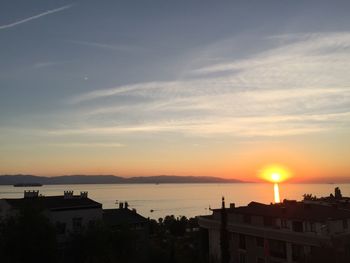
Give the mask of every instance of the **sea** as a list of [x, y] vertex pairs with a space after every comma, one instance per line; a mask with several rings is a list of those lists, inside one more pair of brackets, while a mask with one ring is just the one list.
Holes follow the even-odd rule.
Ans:
[[[225, 197], [226, 206], [233, 202], [237, 206], [242, 206], [254, 201], [268, 204], [274, 201], [274, 189], [273, 184], [263, 183], [229, 183], [219, 184], [214, 184], [85, 184], [63, 185], [44, 185], [40, 187], [17, 187], [0, 185], [0, 198], [22, 198], [24, 190], [39, 190], [39, 193], [45, 196], [58, 195], [63, 195], [64, 190], [72, 190], [76, 194], [80, 194], [81, 191], [88, 191], [88, 197], [103, 204], [103, 208], [117, 208], [119, 202], [128, 202], [130, 208], [134, 208], [141, 215], [154, 219], [158, 219], [167, 215], [192, 217], [200, 215], [210, 215], [212, 209], [221, 207], [221, 198]], [[350, 184], [294, 184], [282, 183], [279, 186], [281, 200], [285, 199], [294, 200], [301, 200], [304, 193], [315, 195], [319, 197], [326, 196], [334, 192], [334, 188], [339, 186], [344, 196], [350, 196]]]

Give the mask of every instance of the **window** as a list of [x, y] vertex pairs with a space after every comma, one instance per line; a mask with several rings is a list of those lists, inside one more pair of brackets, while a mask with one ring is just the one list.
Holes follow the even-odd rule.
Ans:
[[293, 261], [299, 261], [303, 259], [304, 257], [304, 249], [302, 245], [292, 244], [292, 257]]
[[230, 242], [234, 242], [235, 238], [236, 235], [233, 233], [229, 233], [229, 236]]
[[239, 234], [239, 248], [242, 249], [246, 249], [246, 242], [245, 235], [241, 234]]
[[281, 219], [281, 228], [286, 228], [284, 229], [288, 228], [287, 221], [286, 219]]
[[274, 257], [282, 258], [286, 258], [286, 243], [282, 241], [276, 240], [269, 240], [269, 243], [270, 255]]
[[273, 226], [274, 220], [272, 217], [264, 217], [264, 226]]
[[260, 237], [256, 237], [256, 246], [260, 247], [264, 247], [264, 239]]
[[78, 230], [82, 228], [82, 218], [73, 218], [72, 220], [73, 230]]
[[251, 224], [251, 216], [249, 215], [244, 215], [243, 219], [244, 223], [249, 224]]
[[239, 256], [239, 263], [246, 263], [246, 254], [244, 253], [240, 253]]
[[296, 232], [303, 232], [303, 223], [299, 221], [293, 221], [292, 228], [293, 226], [293, 231]]
[[313, 222], [311, 222], [311, 232], [316, 232], [316, 224]]
[[316, 224], [313, 222], [305, 222], [305, 232], [316, 232]]
[[348, 229], [348, 223], [347, 219], [343, 219], [343, 229]]

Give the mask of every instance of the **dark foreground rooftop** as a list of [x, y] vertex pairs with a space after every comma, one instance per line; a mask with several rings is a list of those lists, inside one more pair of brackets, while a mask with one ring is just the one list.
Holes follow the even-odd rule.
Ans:
[[127, 208], [120, 208], [118, 209], [104, 209], [103, 212], [103, 219], [106, 224], [111, 226], [128, 225], [142, 224], [147, 222], [146, 218], [140, 215], [135, 211]]
[[68, 210], [75, 209], [73, 210], [81, 209], [98, 208], [102, 208], [102, 204], [95, 201], [83, 195], [73, 195], [68, 197], [66, 196], [42, 196], [26, 197], [18, 199], [3, 199], [8, 203], [15, 209], [22, 209], [27, 208], [34, 207], [45, 210], [45, 209], [53, 211]]
[[[300, 220], [321, 221], [325, 221], [331, 219], [341, 219], [350, 218], [350, 208], [345, 207], [341, 207], [333, 205], [326, 205], [314, 203], [291, 201], [286, 200], [282, 203], [272, 204], [264, 204], [256, 202], [252, 202], [245, 206], [240, 207], [228, 208], [226, 210], [228, 214], [232, 213], [245, 215], [256, 216], [273, 217], [293, 219]], [[221, 209], [215, 209], [216, 212]]]

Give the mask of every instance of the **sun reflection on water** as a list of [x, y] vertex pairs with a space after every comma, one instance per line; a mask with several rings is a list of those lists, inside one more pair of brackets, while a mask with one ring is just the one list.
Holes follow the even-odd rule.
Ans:
[[280, 203], [279, 183], [283, 182], [291, 177], [291, 172], [285, 167], [280, 165], [274, 164], [275, 165], [270, 165], [263, 168], [260, 173], [260, 178], [267, 181], [272, 182], [274, 185], [274, 202], [276, 203]]
[[274, 183], [274, 199], [275, 203], [280, 203], [280, 200], [279, 187], [278, 183]]

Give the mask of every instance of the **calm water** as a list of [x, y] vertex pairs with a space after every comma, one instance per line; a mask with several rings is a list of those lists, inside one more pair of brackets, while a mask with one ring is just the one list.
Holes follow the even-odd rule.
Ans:
[[[0, 198], [16, 198], [23, 197], [23, 190], [39, 190], [42, 195], [62, 195], [64, 190], [74, 190], [76, 195], [81, 191], [89, 191], [89, 197], [103, 204], [103, 208], [111, 208], [116, 207], [116, 200], [121, 201], [128, 201], [130, 207], [134, 208], [143, 216], [157, 219], [172, 214], [176, 216], [184, 215], [188, 217], [192, 216], [210, 214], [209, 207], [214, 208], [220, 207], [221, 201], [221, 197], [225, 196], [227, 205], [232, 202], [238, 205], [245, 205], [252, 201], [257, 201], [265, 203], [271, 203], [274, 199], [273, 188], [273, 184], [257, 184], [251, 183], [247, 184], [143, 184], [107, 185], [47, 185], [40, 187], [33, 188], [33, 187], [28, 188], [8, 186], [0, 186]], [[328, 195], [335, 190], [333, 189], [337, 186], [341, 188], [343, 195], [350, 196], [350, 184], [343, 184], [336, 185], [328, 184], [280, 184], [280, 191], [281, 201], [285, 198], [290, 199], [301, 199], [304, 193], [311, 193], [318, 196], [323, 196]]]

